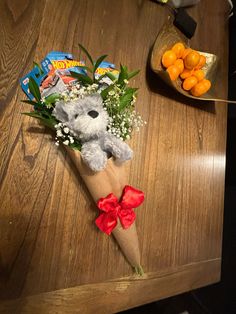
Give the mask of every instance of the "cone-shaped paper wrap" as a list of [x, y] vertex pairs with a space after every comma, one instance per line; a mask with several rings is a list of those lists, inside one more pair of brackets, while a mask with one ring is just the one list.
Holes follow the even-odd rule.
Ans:
[[[102, 197], [106, 197], [108, 194], [112, 193], [119, 199], [122, 195], [123, 189], [127, 183], [127, 179], [124, 165], [116, 163], [113, 158], [109, 158], [106, 168], [103, 170], [98, 172], [94, 172], [87, 167], [82, 160], [80, 152], [69, 148], [67, 148], [67, 152], [73, 161], [81, 177], [85, 183], [95, 203]], [[119, 245], [124, 255], [129, 262], [135, 269], [136, 273], [142, 274], [142, 269], [140, 265], [140, 254], [137, 231], [136, 230], [135, 222], [127, 229], [123, 229], [119, 221], [112, 233]]]

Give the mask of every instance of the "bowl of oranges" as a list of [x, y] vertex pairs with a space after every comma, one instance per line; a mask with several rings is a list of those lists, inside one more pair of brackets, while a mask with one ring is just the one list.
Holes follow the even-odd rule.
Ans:
[[216, 55], [204, 52], [198, 51], [190, 47], [188, 40], [172, 23], [171, 18], [163, 27], [158, 35], [152, 50], [151, 59], [151, 69], [168, 84], [180, 93], [188, 97], [203, 100], [217, 100], [214, 91], [214, 86], [218, 62], [218, 58]]

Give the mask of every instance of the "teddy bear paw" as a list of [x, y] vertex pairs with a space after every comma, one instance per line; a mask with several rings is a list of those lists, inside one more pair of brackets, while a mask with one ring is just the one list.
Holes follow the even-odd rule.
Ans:
[[96, 155], [95, 158], [87, 160], [86, 161], [86, 157], [84, 160], [92, 171], [96, 172], [100, 171], [104, 169], [106, 165], [107, 159], [106, 155], [100, 154], [98, 155]]
[[127, 145], [126, 149], [125, 149], [119, 152], [121, 153], [117, 156], [117, 159], [121, 162], [122, 162], [132, 159], [133, 155], [133, 152], [127, 144], [125, 145]]

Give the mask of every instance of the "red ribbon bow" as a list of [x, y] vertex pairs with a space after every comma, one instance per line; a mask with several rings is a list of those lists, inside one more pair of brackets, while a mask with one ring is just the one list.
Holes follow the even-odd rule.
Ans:
[[144, 200], [144, 193], [130, 186], [125, 186], [120, 202], [118, 200], [116, 196], [112, 193], [108, 195], [108, 196], [104, 198], [100, 198], [97, 203], [98, 208], [102, 211], [98, 217], [95, 222], [99, 229], [105, 233], [109, 235], [111, 234], [112, 230], [116, 227], [118, 218], [119, 218], [122, 225], [124, 229], [126, 229], [131, 226], [134, 221], [136, 217], [135, 213], [133, 209], [139, 206]]

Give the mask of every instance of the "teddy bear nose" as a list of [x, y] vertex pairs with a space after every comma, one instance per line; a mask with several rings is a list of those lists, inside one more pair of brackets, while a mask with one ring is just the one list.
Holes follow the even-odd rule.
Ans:
[[93, 118], [95, 118], [100, 114], [96, 111], [92, 110], [88, 112], [88, 115], [92, 117]]

